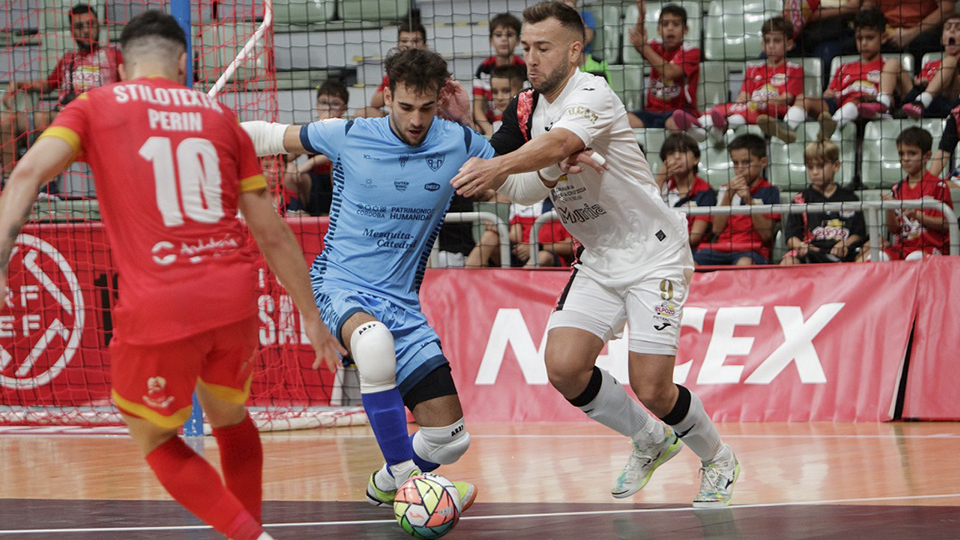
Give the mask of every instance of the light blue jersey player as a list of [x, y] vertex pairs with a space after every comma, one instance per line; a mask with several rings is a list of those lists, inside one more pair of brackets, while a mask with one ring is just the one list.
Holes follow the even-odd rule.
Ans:
[[[470, 441], [447, 359], [443, 356], [438, 337], [421, 311], [418, 293], [428, 257], [454, 193], [449, 181], [470, 157], [493, 158], [494, 150], [481, 135], [456, 123], [436, 117], [442, 89], [450, 78], [445, 61], [436, 53], [416, 48], [392, 54], [385, 63], [390, 84], [384, 95], [391, 112], [387, 118], [319, 121], [302, 127], [258, 122], [243, 123], [260, 156], [282, 153], [322, 153], [333, 161], [334, 194], [324, 249], [311, 268], [314, 294], [326, 326], [344, 343], [357, 366], [364, 407], [387, 464], [370, 476], [366, 493], [371, 504], [391, 506], [399, 484], [420, 471], [426, 472], [455, 461], [466, 452]], [[476, 487], [466, 482], [456, 482], [463, 510], [475, 500]], [[405, 405], [422, 428], [412, 436], [407, 433]]]

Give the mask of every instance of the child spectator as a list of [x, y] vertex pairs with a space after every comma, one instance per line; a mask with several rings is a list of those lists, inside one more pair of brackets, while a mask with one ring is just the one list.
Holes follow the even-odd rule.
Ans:
[[522, 91], [526, 78], [525, 67], [518, 65], [511, 65], [507, 66], [496, 66], [491, 72], [490, 83], [493, 111], [493, 117], [492, 132], [496, 132], [500, 126], [503, 113], [507, 108], [512, 98]]
[[[645, 108], [627, 114], [632, 128], [666, 128], [672, 131], [685, 131], [691, 126], [687, 123], [677, 124], [673, 115], [675, 111], [686, 111], [692, 119], [697, 112], [696, 98], [701, 56], [699, 49], [684, 42], [684, 37], [688, 31], [686, 10], [675, 4], [668, 4], [661, 10], [657, 30], [661, 40], [648, 41], [644, 24], [645, 14], [645, 0], [637, 0], [640, 12], [636, 26], [629, 31], [630, 42], [651, 66], [651, 72]], [[681, 114], [680, 119], [688, 118]]]
[[945, 19], [941, 37], [944, 53], [940, 59], [932, 60], [923, 65], [920, 74], [913, 79], [914, 87], [904, 99], [905, 104], [902, 109], [906, 116], [913, 118], [929, 117], [938, 118], [945, 117], [956, 104], [960, 89], [960, 79], [957, 72], [957, 63], [960, 58], [960, 13], [950, 13]]
[[[719, 235], [714, 243], [701, 245], [694, 255], [695, 262], [699, 265], [740, 265], [767, 264], [770, 256], [774, 225], [781, 217], [776, 214], [751, 213], [739, 215], [715, 214], [712, 219], [713, 234]], [[728, 147], [736, 176], [729, 183], [721, 188], [718, 195], [721, 207], [751, 205], [780, 204], [780, 191], [761, 176], [767, 164], [766, 143], [762, 137], [752, 134], [743, 134], [734, 139]]]
[[[287, 162], [284, 178], [284, 188], [292, 194], [287, 209], [287, 215], [304, 215], [317, 216], [328, 215], [332, 200], [332, 162], [324, 155], [314, 155], [301, 164], [296, 163], [297, 153], [284, 156]], [[343, 117], [347, 110], [349, 94], [345, 84], [336, 80], [327, 80], [317, 88], [316, 104], [317, 120], [323, 120]]]
[[841, 65], [833, 76], [822, 98], [800, 95], [788, 110], [783, 121], [770, 117], [757, 122], [764, 133], [790, 143], [796, 140], [796, 128], [809, 117], [817, 120], [821, 124], [818, 139], [829, 139], [838, 127], [862, 117], [869, 120], [889, 112], [893, 103], [893, 95], [898, 85], [902, 72], [899, 58], [884, 59], [880, 54], [882, 38], [886, 27], [886, 20], [881, 12], [875, 8], [858, 11], [854, 19], [856, 42], [861, 59]]
[[[856, 258], [859, 247], [866, 237], [865, 223], [862, 212], [844, 210], [825, 212], [808, 211], [802, 214], [791, 214], [787, 217], [784, 232], [787, 245], [790, 249], [781, 260], [781, 265], [830, 262], [850, 262]], [[840, 170], [839, 149], [832, 141], [817, 141], [807, 144], [803, 155], [810, 186], [792, 199], [797, 204], [846, 202], [858, 202], [855, 192], [834, 183], [835, 174]]]
[[[522, 205], [512, 202], [510, 210], [509, 237], [511, 248], [511, 267], [533, 266], [530, 251], [530, 236], [534, 222], [541, 215], [553, 209], [552, 201], [548, 198], [534, 205]], [[543, 267], [570, 266], [573, 256], [573, 239], [563, 227], [559, 219], [542, 224], [538, 234], [539, 250], [537, 254], [537, 265]], [[479, 242], [467, 257], [466, 266], [476, 268], [490, 265], [497, 266], [501, 265], [500, 254], [499, 234], [493, 224], [487, 223], [486, 228]]]
[[[919, 260], [926, 256], [949, 253], [948, 224], [940, 210], [931, 209], [918, 209], [887, 210], [886, 215], [887, 228], [893, 237], [893, 244], [882, 250], [879, 260]], [[926, 170], [926, 163], [931, 158], [932, 136], [920, 127], [912, 127], [904, 130], [896, 140], [902, 168], [907, 175], [905, 179], [894, 186], [890, 193], [882, 196], [882, 200], [915, 200], [928, 197], [944, 202], [953, 207], [950, 191], [945, 182]], [[860, 257], [866, 259], [869, 251]]]
[[519, 42], [522, 23], [517, 17], [509, 13], [502, 13], [493, 17], [490, 22], [490, 43], [495, 55], [484, 60], [478, 67], [475, 74], [473, 93], [473, 117], [478, 130], [486, 136], [492, 135], [494, 131], [492, 125], [496, 118], [495, 106], [492, 102], [492, 96], [490, 80], [492, 71], [497, 66], [526, 66], [522, 58], [513, 54]]
[[[734, 102], [715, 106], [706, 114], [698, 119], [686, 118], [682, 123], [696, 125], [689, 131], [700, 142], [708, 136], [720, 143], [728, 128], [748, 124], [757, 124], [760, 118], [782, 118], [797, 96], [803, 94], [803, 66], [786, 61], [785, 55], [793, 45], [793, 30], [790, 22], [779, 16], [765, 21], [762, 27], [763, 48], [766, 59], [763, 64], [749, 66], [746, 70], [740, 92]], [[676, 111], [674, 115], [690, 115], [685, 111]]]
[[[418, 21], [405, 20], [398, 26], [398, 37], [397, 50], [404, 50], [412, 48], [421, 49], [427, 49], [427, 39], [426, 30], [422, 24]], [[369, 106], [355, 110], [355, 117], [360, 118], [374, 118], [386, 116], [382, 109], [386, 103], [383, 96], [384, 89], [389, 86], [389, 80], [386, 74], [371, 100]]]
[[[717, 202], [717, 194], [708, 183], [696, 174], [701, 155], [698, 144], [690, 135], [683, 133], [673, 133], [666, 137], [660, 151], [660, 157], [663, 164], [659, 170], [656, 178], [664, 201], [671, 207], [694, 207], [715, 206]], [[711, 216], [687, 216], [690, 247], [695, 249], [709, 233]]]

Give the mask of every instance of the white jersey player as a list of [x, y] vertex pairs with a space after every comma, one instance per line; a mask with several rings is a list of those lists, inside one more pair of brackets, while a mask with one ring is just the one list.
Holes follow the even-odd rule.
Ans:
[[[679, 453], [684, 441], [702, 460], [701, 490], [694, 500], [694, 507], [721, 507], [729, 503], [740, 467], [730, 447], [724, 444], [698, 397], [672, 381], [683, 307], [693, 269], [684, 216], [666, 206], [626, 118], [625, 108], [603, 79], [578, 71], [584, 26], [577, 11], [559, 2], [544, 2], [525, 9], [522, 39], [529, 79], [536, 93], [520, 96], [511, 105], [517, 109], [503, 116], [507, 133], [524, 133], [530, 140], [516, 150], [490, 160], [470, 159], [452, 183], [466, 197], [492, 187], [523, 205], [549, 193], [565, 227], [584, 245], [575, 269], [550, 319], [545, 358], [550, 382], [569, 401], [593, 419], [633, 439], [633, 452], [611, 491], [614, 497], [625, 498], [644, 487], [657, 467]], [[629, 371], [631, 387], [644, 405], [662, 421], [652, 418], [609, 373], [596, 367], [596, 359], [607, 341], [621, 333], [626, 322], [629, 326]], [[605, 158], [607, 171], [601, 173], [584, 167], [576, 174], [563, 175], [572, 159], [556, 165], [573, 153], [591, 149]], [[539, 170], [539, 176], [516, 174]]]

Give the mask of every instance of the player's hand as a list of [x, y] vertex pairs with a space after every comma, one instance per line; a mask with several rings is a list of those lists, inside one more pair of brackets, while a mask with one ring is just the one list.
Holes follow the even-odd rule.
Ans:
[[10, 81], [7, 85], [6, 91], [2, 98], [2, 103], [5, 108], [12, 111], [14, 108], [16, 94], [18, 90], [18, 84], [14, 81]]
[[750, 198], [750, 191], [747, 183], [745, 177], [741, 176], [736, 176], [730, 181], [729, 188], [730, 190], [740, 196], [745, 201]]
[[579, 174], [587, 170], [583, 165], [589, 166], [598, 173], [602, 175], [604, 171], [611, 169], [603, 157], [596, 153], [590, 148], [586, 148], [569, 156], [563, 161], [559, 163], [560, 169], [566, 174]]
[[461, 84], [451, 78], [447, 80], [443, 88], [441, 89], [438, 103], [440, 116], [461, 124], [472, 126], [472, 111], [468, 94]]
[[914, 85], [917, 87], [924, 88], [928, 85], [929, 81], [925, 78], [919, 75], [918, 75], [913, 78]]
[[881, 200], [884, 201], [890, 201], [895, 200], [893, 196], [889, 193], [882, 193], [881, 196]]
[[316, 359], [311, 368], [318, 369], [322, 366], [326, 367], [328, 371], [336, 372], [338, 363], [341, 357], [347, 356], [347, 352], [342, 346], [330, 333], [317, 315], [317, 317], [311, 321], [303, 321], [304, 330], [313, 349], [316, 355]]
[[499, 173], [499, 162], [497, 158], [487, 160], [472, 157], [460, 168], [458, 173], [450, 182], [460, 196], [472, 197], [490, 189], [498, 189], [506, 179], [507, 175]]
[[835, 244], [831, 250], [831, 254], [842, 260], [847, 256], [848, 249], [844, 241], [840, 241]]

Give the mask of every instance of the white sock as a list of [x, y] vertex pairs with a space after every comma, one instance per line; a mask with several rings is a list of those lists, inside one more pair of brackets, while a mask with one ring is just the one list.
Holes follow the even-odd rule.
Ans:
[[665, 436], [664, 423], [657, 421], [649, 421], [644, 424], [640, 431], [631, 436], [632, 441], [639, 446], [643, 446], [650, 443], [661, 442]]
[[381, 468], [375, 473], [374, 480], [376, 486], [385, 491], [390, 491], [397, 488], [397, 482], [388, 469], [386, 463], [384, 463]]
[[[602, 377], [601, 385], [598, 393], [591, 402], [579, 407], [589, 417], [623, 435], [631, 438], [645, 429], [648, 424], [660, 424], [651, 418], [648, 412], [629, 396], [624, 388], [608, 371], [600, 369]], [[661, 431], [661, 440], [663, 435]]]
[[738, 114], [736, 115], [732, 115], [727, 117], [728, 127], [729, 129], [733, 129], [742, 125], [744, 125], [748, 122], [744, 116]]
[[686, 132], [690, 135], [698, 142], [702, 142], [706, 140], [707, 136], [707, 132], [704, 128], [700, 127], [693, 126]]
[[918, 99], [922, 104], [924, 108], [928, 108], [932, 102], [934, 96], [927, 92], [922, 92], [918, 98]]
[[838, 122], [838, 127], [855, 120], [859, 117], [859, 112], [855, 103], [848, 103], [839, 108], [833, 116], [833, 119]]
[[397, 487], [408, 478], [417, 468], [417, 467], [413, 460], [411, 459], [390, 467], [390, 472], [394, 479], [394, 483]]
[[257, 540], [274, 540], [274, 538], [265, 532], [263, 532], [258, 538]]
[[784, 120], [791, 129], [796, 130], [798, 126], [806, 120], [806, 113], [801, 107], [793, 106], [788, 109], [785, 115]]
[[878, 97], [877, 101], [883, 105], [889, 110], [892, 106], [892, 95], [885, 93], [880, 93]]
[[682, 440], [700, 458], [703, 463], [711, 462], [718, 458], [724, 449], [724, 445], [714, 424], [706, 413], [701, 400], [690, 391], [690, 405], [686, 416], [678, 423], [671, 426], [679, 435], [683, 433]]
[[705, 114], [698, 119], [704, 129], [709, 129], [707, 128], [713, 127], [713, 119], [709, 114]]

